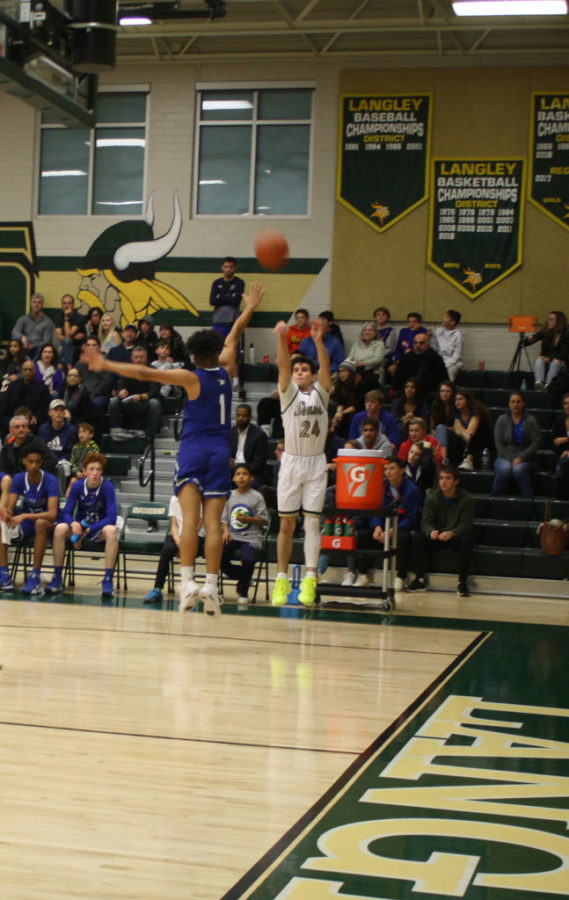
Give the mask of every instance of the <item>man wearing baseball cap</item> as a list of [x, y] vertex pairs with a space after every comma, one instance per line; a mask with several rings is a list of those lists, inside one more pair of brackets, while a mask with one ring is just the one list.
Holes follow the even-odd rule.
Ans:
[[70, 460], [72, 448], [78, 439], [77, 429], [65, 416], [66, 407], [64, 401], [56, 398], [49, 404], [48, 416], [50, 421], [39, 427], [38, 435], [55, 455], [57, 459], [56, 473], [58, 480], [60, 493], [64, 495], [71, 472], [71, 465]]
[[122, 343], [110, 349], [107, 355], [110, 360], [116, 362], [130, 362], [131, 358], [132, 350], [137, 342], [138, 326], [134, 323], [130, 323], [123, 327], [122, 335], [123, 339]]

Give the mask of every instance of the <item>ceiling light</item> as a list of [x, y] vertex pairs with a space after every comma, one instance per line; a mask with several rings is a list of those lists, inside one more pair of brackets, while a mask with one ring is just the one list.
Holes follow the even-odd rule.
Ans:
[[152, 21], [149, 17], [136, 16], [124, 16], [119, 19], [119, 26], [132, 26], [151, 25]]
[[452, 4], [454, 12], [457, 16], [509, 16], [540, 15], [566, 15], [568, 11], [567, 0], [456, 0]]

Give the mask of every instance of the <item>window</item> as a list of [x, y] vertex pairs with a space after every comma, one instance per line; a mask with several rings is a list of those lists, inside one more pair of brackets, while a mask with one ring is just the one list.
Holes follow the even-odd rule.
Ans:
[[198, 91], [198, 151], [195, 211], [197, 215], [260, 215], [298, 216], [308, 214], [308, 189], [309, 185], [313, 90], [309, 88], [268, 88], [264, 89], [211, 89]]
[[143, 207], [147, 93], [143, 91], [102, 93], [98, 96], [97, 123], [94, 129], [76, 129], [56, 124], [46, 116], [42, 117], [41, 138], [40, 174], [38, 212], [44, 215], [139, 215], [143, 213]]

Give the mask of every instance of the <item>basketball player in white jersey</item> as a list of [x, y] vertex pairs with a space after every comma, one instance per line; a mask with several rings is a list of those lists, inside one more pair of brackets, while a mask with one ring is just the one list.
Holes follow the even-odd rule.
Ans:
[[277, 544], [278, 571], [272, 596], [272, 604], [277, 607], [286, 604], [291, 588], [287, 571], [293, 547], [293, 539], [297, 516], [302, 509], [304, 516], [305, 539], [304, 543], [305, 573], [300, 586], [299, 601], [307, 606], [312, 606], [316, 598], [318, 561], [320, 549], [320, 516], [324, 505], [327, 482], [327, 471], [324, 450], [328, 429], [328, 405], [331, 382], [329, 357], [323, 341], [325, 323], [317, 318], [311, 324], [311, 334], [317, 349], [319, 371], [316, 380], [314, 362], [306, 357], [295, 358], [292, 369], [285, 337], [287, 329], [286, 322], [279, 322], [274, 329], [277, 336], [277, 362], [279, 374], [278, 384], [284, 433], [284, 451], [281, 458], [277, 492], [280, 527]]

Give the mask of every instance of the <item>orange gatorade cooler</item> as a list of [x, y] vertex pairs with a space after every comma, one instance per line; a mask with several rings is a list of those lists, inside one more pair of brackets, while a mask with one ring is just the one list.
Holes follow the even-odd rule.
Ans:
[[338, 451], [338, 457], [333, 460], [337, 464], [336, 483], [336, 505], [340, 508], [371, 510], [376, 510], [381, 506], [383, 498], [383, 471], [386, 461], [377, 451], [369, 450], [359, 452], [349, 449]]

